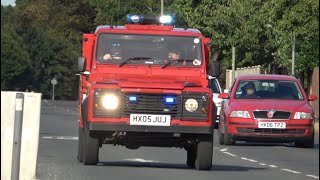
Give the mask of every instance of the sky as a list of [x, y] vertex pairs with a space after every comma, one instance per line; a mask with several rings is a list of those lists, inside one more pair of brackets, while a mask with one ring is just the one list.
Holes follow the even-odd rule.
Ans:
[[15, 0], [1, 0], [1, 5], [10, 5], [14, 6], [15, 4]]

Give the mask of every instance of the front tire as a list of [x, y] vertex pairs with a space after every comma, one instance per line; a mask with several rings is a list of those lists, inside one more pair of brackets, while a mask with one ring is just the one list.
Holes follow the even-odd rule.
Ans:
[[212, 134], [211, 136], [205, 139], [199, 141], [197, 145], [197, 151], [196, 149], [197, 155], [195, 162], [195, 168], [198, 170], [207, 170], [211, 169], [212, 165], [213, 149], [213, 139]]
[[313, 135], [309, 137], [303, 141], [296, 141], [295, 144], [296, 147], [309, 148], [314, 148], [314, 134], [311, 134]]
[[95, 165], [97, 164], [99, 160], [98, 161], [99, 149], [99, 139], [91, 136], [87, 127], [84, 127], [83, 147], [82, 151], [83, 155], [83, 164], [86, 165]]
[[84, 135], [83, 136], [84, 131], [83, 133], [83, 128], [81, 128], [79, 127], [78, 142], [78, 153], [77, 158], [79, 162], [82, 162], [83, 160], [83, 137]]
[[220, 132], [218, 133], [219, 139], [219, 143], [220, 145], [224, 145], [224, 134]]
[[197, 158], [196, 150], [196, 146], [192, 145], [191, 148], [190, 146], [188, 150], [187, 148], [187, 166], [190, 168], [194, 168], [195, 166], [196, 156]]

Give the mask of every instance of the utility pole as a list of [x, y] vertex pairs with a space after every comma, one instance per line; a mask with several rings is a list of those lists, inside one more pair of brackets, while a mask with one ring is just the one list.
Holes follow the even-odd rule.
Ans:
[[296, 35], [292, 34], [292, 76], [295, 76], [295, 36]]
[[164, 4], [163, 0], [161, 0], [161, 16], [163, 16], [163, 11], [164, 7], [163, 9]]
[[232, 82], [235, 78], [235, 48], [236, 47], [232, 46]]

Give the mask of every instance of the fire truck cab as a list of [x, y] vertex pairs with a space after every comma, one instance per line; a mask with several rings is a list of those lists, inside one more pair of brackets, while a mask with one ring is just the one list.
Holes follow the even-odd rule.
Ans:
[[96, 165], [99, 161], [99, 149], [104, 144], [122, 145], [131, 149], [136, 149], [143, 146], [184, 148], [187, 152], [186, 162], [189, 167], [201, 170], [206, 170], [212, 168], [213, 142], [213, 127], [216, 117], [215, 106], [212, 100], [212, 91], [208, 86], [207, 75], [217, 76], [216, 63], [209, 62], [210, 44], [210, 39], [203, 36], [198, 29], [190, 29], [176, 28], [169, 24], [172, 18], [168, 16], [153, 19], [142, 15], [127, 15], [127, 25], [121, 26], [109, 26], [105, 25], [97, 27], [94, 34], [83, 34], [83, 49], [82, 56], [78, 58], [78, 71], [80, 75], [78, 108], [79, 116], [79, 127], [78, 160], [86, 165]]

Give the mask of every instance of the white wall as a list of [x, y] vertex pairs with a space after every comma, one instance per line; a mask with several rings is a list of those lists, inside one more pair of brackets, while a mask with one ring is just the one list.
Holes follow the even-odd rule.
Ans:
[[[20, 167], [20, 180], [30, 180], [35, 178], [36, 172], [36, 167], [38, 150], [39, 136], [40, 115], [41, 105], [41, 93], [24, 93], [23, 91], [24, 97], [23, 116], [23, 120], [21, 142]], [[1, 91], [1, 180], [11, 180], [12, 153], [14, 131], [15, 107], [16, 92], [7, 92]]]

